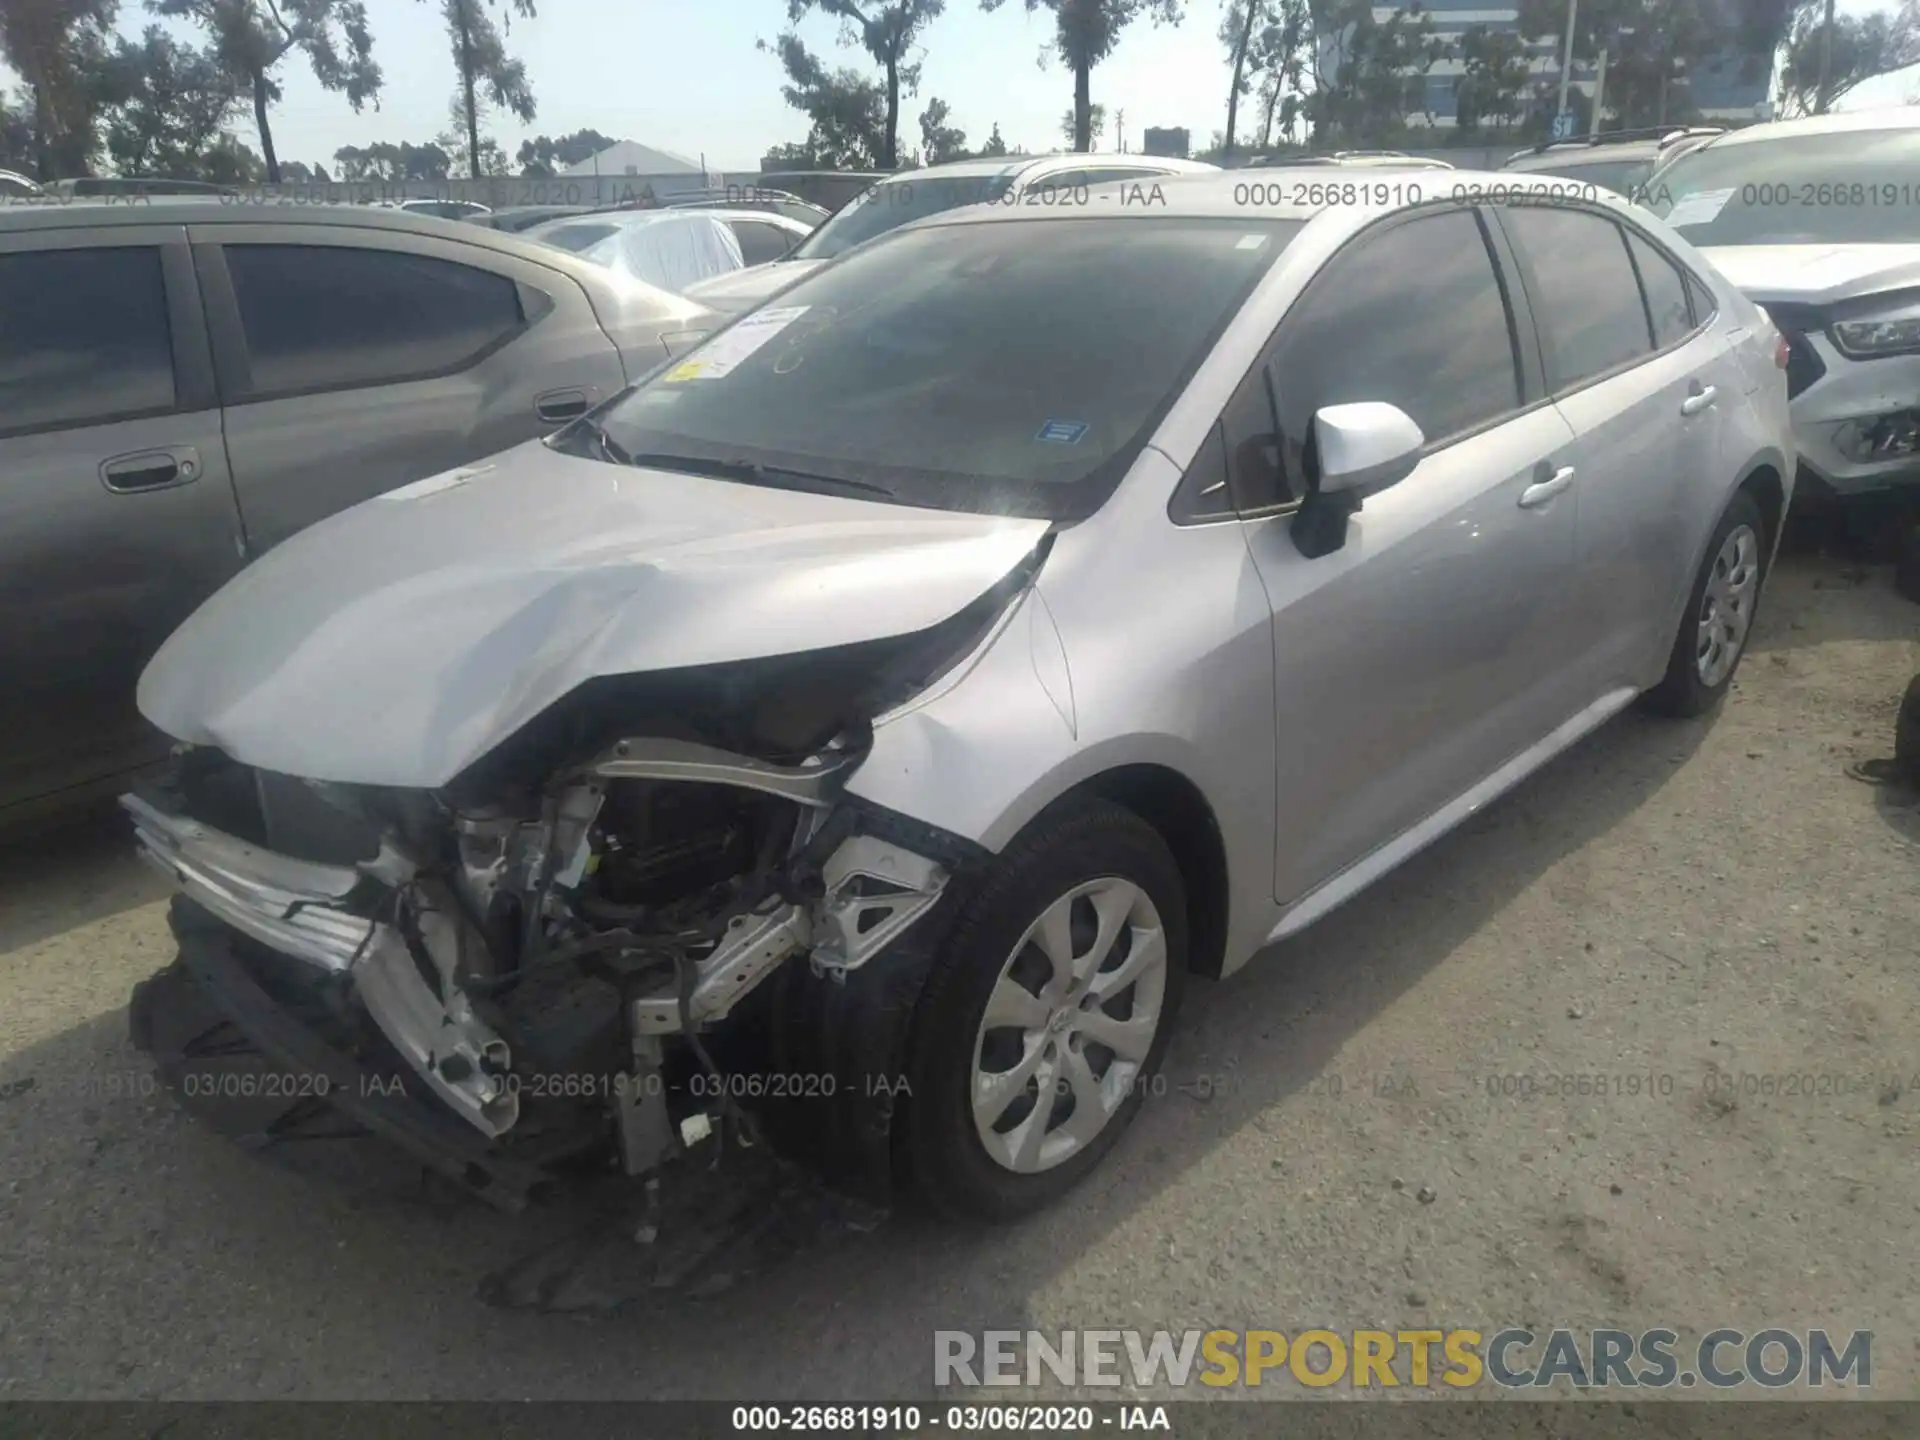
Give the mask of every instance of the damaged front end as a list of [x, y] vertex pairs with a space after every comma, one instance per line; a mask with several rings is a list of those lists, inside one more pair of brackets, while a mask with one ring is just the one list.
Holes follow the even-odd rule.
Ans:
[[[287, 1100], [241, 1127], [258, 1144], [344, 1119], [401, 1143], [432, 1168], [506, 1209], [518, 1209], [566, 1164], [583, 1159], [645, 1177], [688, 1148], [769, 1132], [782, 1150], [819, 1149], [828, 1179], [882, 1200], [893, 1086], [885, 1073], [907, 1043], [897, 981], [942, 899], [978, 857], [970, 845], [850, 798], [844, 783], [866, 756], [871, 718], [920, 694], [985, 644], [1032, 573], [1029, 565], [933, 631], [808, 655], [594, 681], [577, 690], [443, 788], [429, 791], [311, 781], [251, 768], [210, 747], [181, 747], [167, 779], [123, 798], [145, 859], [175, 885], [180, 962], [135, 997], [134, 1034], [182, 1096], [220, 1093], [222, 1054], [244, 1052]], [[865, 977], [885, 958], [886, 1034], [862, 1020], [820, 1025], [820, 1007], [871, 1005]], [[205, 1027], [177, 1019], [184, 996], [210, 1018]]]

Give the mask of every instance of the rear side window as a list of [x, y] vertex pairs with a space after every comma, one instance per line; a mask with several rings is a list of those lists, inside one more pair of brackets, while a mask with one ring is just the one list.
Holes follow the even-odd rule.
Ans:
[[[1430, 443], [1443, 441], [1518, 408], [1520, 380], [1505, 298], [1479, 221], [1465, 210], [1412, 220], [1356, 240], [1332, 260], [1283, 322], [1272, 371], [1283, 438], [1283, 464], [1296, 481], [1260, 484], [1236, 473], [1236, 495], [1268, 490], [1281, 499], [1298, 495], [1312, 416], [1322, 406], [1377, 400], [1398, 406], [1418, 424]], [[1259, 451], [1231, 432], [1228, 451], [1237, 464]]]
[[1663, 349], [1679, 341], [1692, 331], [1693, 325], [1685, 279], [1680, 271], [1673, 263], [1638, 236], [1626, 231], [1629, 250], [1640, 279], [1652, 325], [1655, 349]]
[[102, 247], [0, 254], [0, 432], [30, 431], [168, 411], [177, 403], [161, 254], [153, 247]]
[[253, 395], [270, 395], [375, 384], [452, 372], [471, 364], [513, 335], [524, 321], [516, 285], [507, 278], [450, 261], [390, 251], [320, 246], [230, 245], [224, 250], [241, 314]]
[[574, 253], [581, 253], [601, 241], [618, 233], [621, 226], [605, 224], [580, 224], [562, 226], [539, 233], [532, 238]]
[[780, 259], [786, 255], [791, 247], [787, 234], [778, 227], [762, 221], [734, 220], [728, 222], [739, 243], [745, 265], [752, 266]]
[[1551, 389], [1559, 393], [1650, 353], [1652, 345], [1647, 316], [1622, 230], [1606, 218], [1561, 206], [1503, 206], [1502, 219], [1531, 274], [1533, 308], [1541, 334]]

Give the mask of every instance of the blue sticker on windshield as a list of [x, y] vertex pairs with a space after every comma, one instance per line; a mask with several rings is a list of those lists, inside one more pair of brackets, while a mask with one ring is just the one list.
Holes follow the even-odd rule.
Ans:
[[1076, 444], [1087, 434], [1090, 427], [1087, 423], [1061, 420], [1049, 420], [1042, 426], [1035, 439], [1041, 442], [1065, 444]]

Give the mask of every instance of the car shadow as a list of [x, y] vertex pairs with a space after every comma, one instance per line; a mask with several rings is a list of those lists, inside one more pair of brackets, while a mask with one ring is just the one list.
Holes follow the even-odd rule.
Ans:
[[[94, 1395], [250, 1396], [279, 1381], [293, 1394], [454, 1398], [737, 1398], [747, 1376], [758, 1394], [796, 1399], [932, 1398], [931, 1332], [1026, 1327], [1042, 1290], [1106, 1235], [1141, 1222], [1157, 1194], [1288, 1099], [1326, 1083], [1344, 1047], [1549, 869], [1647, 804], [1701, 743], [1711, 722], [1661, 722], [1632, 711], [1600, 729], [1511, 793], [1339, 910], [1222, 983], [1195, 985], [1164, 1066], [1166, 1088], [1150, 1092], [1136, 1125], [1096, 1174], [1056, 1206], [1019, 1224], [984, 1229], [901, 1212], [875, 1227], [824, 1219], [750, 1277], [697, 1298], [643, 1283], [585, 1321], [482, 1303], [481, 1288], [505, 1261], [558, 1252], [615, 1291], [633, 1230], [595, 1202], [569, 1202], [515, 1219], [446, 1200], [396, 1171], [370, 1187], [324, 1184], [223, 1141], [149, 1088], [109, 1103], [51, 1082], [0, 1100], [0, 1171], [38, 1175], [11, 1198], [15, 1226], [31, 1207], [36, 1248], [92, 1252], [105, 1225], [136, 1253], [99, 1267], [74, 1260], [66, 1284], [79, 1288], [88, 1327], [110, 1312], [130, 1335], [171, 1334], [173, 1305], [221, 1318], [221, 1345], [249, 1351], [224, 1366], [202, 1367], [186, 1336], [164, 1382], [99, 1361]], [[150, 1072], [125, 1039], [125, 1010], [101, 1016], [13, 1055], [7, 1072], [59, 1079], [98, 1070]], [[274, 1309], [295, 1304], [300, 1334], [332, 1333], [366, 1368], [309, 1382], [301, 1368], [302, 1346]], [[77, 1163], [88, 1179], [72, 1209], [112, 1216], [74, 1219], [56, 1205]], [[716, 1189], [764, 1181], [725, 1170], [672, 1178]], [[654, 1243], [671, 1247], [680, 1233], [670, 1223]], [[1393, 1078], [1391, 1060], [1369, 1072]]]
[[0, 833], [0, 957], [66, 931], [152, 902], [165, 894], [164, 882], [136, 860], [130, 821], [111, 799]]
[[1839, 641], [1894, 641], [1911, 639], [1920, 627], [1920, 608], [1894, 590], [1891, 565], [1864, 563], [1824, 554], [1781, 554], [1768, 578], [1749, 652], [1758, 653], [1781, 652]]

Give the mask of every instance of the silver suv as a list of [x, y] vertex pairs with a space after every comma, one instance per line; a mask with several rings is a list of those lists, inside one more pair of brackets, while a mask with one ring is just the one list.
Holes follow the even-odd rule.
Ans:
[[1662, 165], [1725, 132], [1723, 127], [1660, 128], [1648, 130], [1606, 132], [1580, 139], [1544, 143], [1516, 153], [1502, 167], [1503, 171], [1560, 176], [1585, 181], [1620, 194], [1632, 195]]
[[272, 208], [206, 199], [0, 207], [0, 693], [0, 818], [24, 803], [80, 795], [165, 751], [134, 709], [135, 678], [166, 635], [244, 564], [299, 530], [371, 495], [532, 438], [576, 418], [669, 356], [677, 333], [699, 334], [709, 325], [700, 307], [557, 251], [472, 226], [369, 207]]
[[1765, 308], [1790, 343], [1789, 392], [1805, 493], [1831, 500], [1920, 491], [1920, 178], [1920, 112], [1901, 106], [1761, 125], [1721, 136], [1664, 166], [1646, 185], [1646, 202], [1751, 299]]

